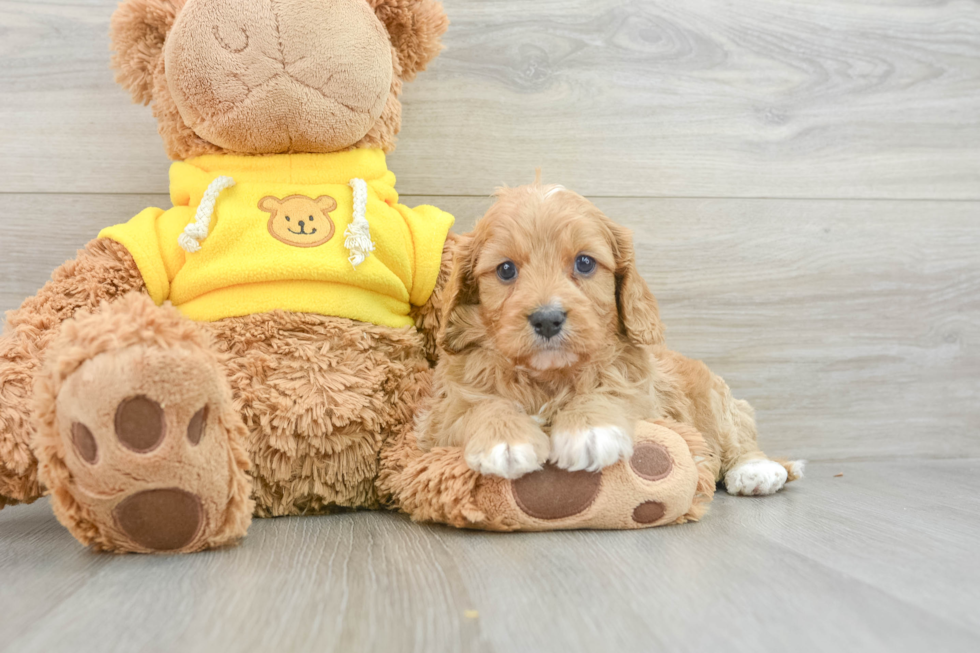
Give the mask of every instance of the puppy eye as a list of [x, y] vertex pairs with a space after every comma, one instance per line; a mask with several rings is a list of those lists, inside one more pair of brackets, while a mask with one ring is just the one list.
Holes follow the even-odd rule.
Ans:
[[594, 272], [596, 268], [596, 261], [592, 257], [585, 255], [579, 255], [575, 261], [575, 269], [579, 274], [588, 275]]
[[290, 217], [288, 216], [286, 216], [285, 219], [288, 223], [290, 221]]
[[314, 220], [314, 216], [310, 215], [312, 216], [309, 216], [309, 220], [312, 221]]
[[504, 282], [510, 282], [516, 279], [518, 272], [517, 267], [512, 261], [506, 261], [497, 266], [496, 271], [499, 279]]

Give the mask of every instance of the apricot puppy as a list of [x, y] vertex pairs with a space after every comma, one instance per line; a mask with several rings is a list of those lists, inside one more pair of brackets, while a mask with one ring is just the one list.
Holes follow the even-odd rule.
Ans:
[[771, 461], [758, 449], [752, 407], [732, 398], [726, 383], [705, 366], [666, 349], [656, 300], [636, 269], [631, 233], [605, 216], [585, 198], [562, 187], [537, 184], [497, 191], [497, 201], [471, 232], [457, 240], [452, 273], [443, 294], [443, 319], [438, 341], [443, 351], [436, 372], [433, 408], [420, 418], [420, 447], [462, 446], [469, 466], [480, 473], [516, 479], [549, 461], [564, 469], [597, 471], [633, 454], [633, 425], [640, 419], [667, 418], [691, 424], [702, 433], [714, 451], [714, 475], [734, 494], [771, 494], [802, 474], [802, 462], [782, 464]]

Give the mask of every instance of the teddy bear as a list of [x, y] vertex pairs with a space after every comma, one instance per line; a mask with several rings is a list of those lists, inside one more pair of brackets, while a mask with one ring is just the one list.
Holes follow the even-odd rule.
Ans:
[[439, 53], [448, 20], [440, 3], [427, 0], [125, 0], [111, 18], [111, 36], [117, 80], [138, 103], [151, 104], [171, 166], [171, 209], [151, 209], [103, 231], [9, 317], [0, 344], [0, 505], [31, 501], [49, 491], [56, 516], [80, 542], [108, 552], [188, 552], [231, 544], [243, 536], [252, 518], [381, 506], [376, 480], [381, 443], [408, 423], [429, 375], [431, 348], [415, 323], [428, 313], [453, 217], [429, 205], [412, 209], [401, 205], [384, 155], [393, 149], [400, 124], [401, 89]]
[[110, 21], [116, 79], [138, 102], [151, 105], [169, 159], [171, 209], [152, 208], [104, 229], [9, 316], [0, 343], [0, 508], [50, 495], [54, 514], [82, 544], [107, 552], [186, 553], [231, 545], [243, 538], [253, 517], [320, 514], [340, 509], [396, 507], [417, 519], [490, 530], [548, 530], [556, 528], [632, 528], [698, 519], [715, 489], [694, 456], [710, 455], [696, 431], [673, 423], [650, 423], [639, 429], [635, 456], [597, 475], [545, 469], [515, 481], [481, 476], [468, 468], [459, 451], [417, 448], [414, 420], [430, 393], [441, 313], [440, 294], [452, 264], [452, 216], [432, 206], [402, 206], [384, 156], [393, 150], [400, 125], [401, 89], [439, 53], [448, 20], [440, 3], [429, 0], [124, 0]]

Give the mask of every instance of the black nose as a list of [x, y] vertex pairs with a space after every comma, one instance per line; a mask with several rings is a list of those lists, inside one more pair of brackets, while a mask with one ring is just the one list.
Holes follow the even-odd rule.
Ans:
[[537, 334], [549, 339], [561, 332], [567, 314], [559, 309], [551, 308], [545, 308], [539, 309], [529, 316], [529, 321]]
[[299, 223], [298, 223], [302, 231], [304, 229], [305, 221], [299, 221]]

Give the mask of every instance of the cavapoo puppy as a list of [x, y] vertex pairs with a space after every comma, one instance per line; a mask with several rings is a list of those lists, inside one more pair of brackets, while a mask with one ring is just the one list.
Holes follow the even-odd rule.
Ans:
[[468, 466], [479, 472], [513, 479], [552, 463], [563, 469], [597, 471], [633, 454], [633, 425], [640, 419], [668, 418], [695, 426], [703, 435], [715, 453], [706, 463], [732, 494], [772, 494], [802, 474], [802, 462], [781, 464], [770, 460], [758, 447], [752, 407], [732, 397], [726, 383], [703, 364], [666, 349], [656, 301], [637, 270], [630, 231], [614, 223], [585, 198], [562, 187], [536, 184], [497, 191], [497, 201], [471, 232], [458, 238], [451, 275], [443, 293], [443, 313], [439, 341], [442, 351], [436, 371], [432, 409], [419, 418], [420, 447], [463, 446]]

